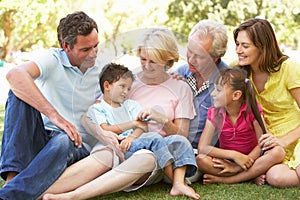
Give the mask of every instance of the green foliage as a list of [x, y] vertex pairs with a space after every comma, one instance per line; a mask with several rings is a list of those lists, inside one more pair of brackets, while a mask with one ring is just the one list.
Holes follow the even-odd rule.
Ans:
[[231, 30], [244, 21], [251, 18], [260, 17], [264, 18], [270, 21], [274, 26], [276, 33], [279, 42], [297, 48], [299, 38], [300, 24], [300, 2], [297, 0], [274, 0], [270, 1], [258, 0], [194, 0], [173, 0], [169, 5], [167, 12], [169, 18], [166, 24], [171, 27], [175, 31], [182, 34], [187, 35], [193, 26], [199, 21], [203, 19], [210, 19], [222, 22]]
[[[29, 1], [17, 0], [13, 1], [9, 0], [2, 0], [0, 3], [1, 10], [0, 11], [0, 23], [2, 28], [0, 28], [0, 44], [3, 44], [2, 49], [1, 58], [9, 61], [11, 57], [10, 57], [13, 51], [27, 51], [33, 48], [38, 48], [54, 46], [58, 46], [56, 34], [55, 30], [59, 20], [68, 10], [68, 6], [65, 6], [66, 2], [54, 0], [47, 0]], [[60, 8], [64, 7], [64, 9]]]

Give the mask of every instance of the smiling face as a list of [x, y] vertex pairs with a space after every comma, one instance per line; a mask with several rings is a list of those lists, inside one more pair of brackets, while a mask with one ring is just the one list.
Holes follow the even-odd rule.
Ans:
[[107, 91], [107, 96], [106, 93], [104, 98], [107, 103], [114, 107], [119, 107], [121, 103], [123, 103], [127, 98], [129, 92], [131, 88], [133, 82], [132, 78], [120, 78], [119, 80], [111, 84], [109, 84], [106, 80], [105, 85], [105, 87]]
[[141, 48], [140, 55], [140, 61], [142, 66], [143, 74], [144, 77], [150, 79], [156, 79], [160, 77], [165, 73], [164, 64], [157, 63], [149, 57], [145, 48]]
[[96, 29], [93, 29], [93, 30], [90, 34], [85, 36], [81, 35], [77, 35], [77, 42], [75, 43], [73, 48], [71, 50], [70, 45], [69, 45], [63, 41], [63, 47], [67, 54], [70, 62], [73, 66], [77, 66], [81, 69], [86, 69], [95, 65], [95, 61], [97, 56], [99, 39], [98, 41], [98, 33]]
[[242, 66], [250, 65], [253, 68], [258, 68], [258, 64], [259, 58], [260, 55], [259, 50], [253, 43], [250, 39], [246, 31], [240, 31], [238, 34], [236, 41], [236, 52], [238, 56], [238, 64]]

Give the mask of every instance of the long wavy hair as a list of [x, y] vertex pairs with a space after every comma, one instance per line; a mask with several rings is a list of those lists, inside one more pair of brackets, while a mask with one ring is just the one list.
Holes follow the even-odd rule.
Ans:
[[[289, 58], [288, 56], [283, 54], [279, 47], [274, 31], [271, 25], [267, 20], [263, 19], [254, 18], [246, 21], [239, 25], [233, 32], [235, 43], [238, 36], [239, 31], [246, 31], [250, 39], [253, 43], [259, 50], [260, 57], [258, 61], [260, 70], [269, 73], [267, 74], [273, 73], [279, 71], [281, 66], [282, 62]], [[248, 71], [248, 76], [250, 73], [250, 66], [238, 66]]]

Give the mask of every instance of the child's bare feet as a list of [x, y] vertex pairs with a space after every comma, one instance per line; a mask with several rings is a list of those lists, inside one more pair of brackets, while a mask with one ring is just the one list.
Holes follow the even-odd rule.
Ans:
[[194, 189], [189, 186], [185, 184], [178, 183], [174, 183], [172, 188], [170, 192], [170, 195], [173, 196], [181, 196], [181, 195], [189, 197], [195, 199], [199, 199], [200, 197], [200, 195], [195, 192]]
[[224, 179], [223, 181], [224, 177], [215, 176], [210, 174], [204, 174], [203, 177], [203, 184], [207, 184], [220, 183], [225, 183], [225, 182]]
[[266, 176], [267, 175], [263, 174], [259, 176], [253, 180], [256, 185], [260, 186], [265, 184], [266, 182]]

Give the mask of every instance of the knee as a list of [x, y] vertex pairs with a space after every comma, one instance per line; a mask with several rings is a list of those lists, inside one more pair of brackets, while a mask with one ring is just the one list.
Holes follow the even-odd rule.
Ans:
[[284, 148], [280, 146], [277, 146], [275, 147], [269, 151], [269, 153], [272, 158], [272, 160], [276, 161], [276, 163], [281, 163], [284, 159], [286, 154]]
[[277, 172], [271, 168], [266, 174], [266, 179], [267, 183], [275, 187], [281, 187], [281, 186], [283, 182], [282, 178], [282, 174]]
[[205, 168], [205, 167], [209, 162], [209, 160], [207, 156], [203, 154], [198, 154], [196, 157], [196, 162], [198, 167], [200, 171]]
[[140, 172], [145, 173], [153, 171], [156, 167], [156, 163], [157, 163], [155, 155], [152, 153], [144, 153], [140, 154], [134, 154], [133, 157], [135, 161], [136, 168], [139, 169]]

